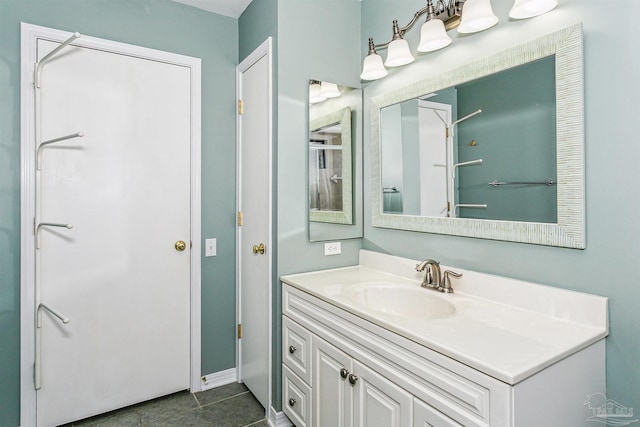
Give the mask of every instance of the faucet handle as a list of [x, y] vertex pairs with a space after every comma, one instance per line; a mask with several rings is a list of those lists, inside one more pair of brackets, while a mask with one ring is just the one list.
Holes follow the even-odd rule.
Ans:
[[450, 276], [452, 276], [456, 278], [462, 277], [463, 274], [454, 272], [454, 271], [449, 270], [445, 270], [443, 274], [442, 282], [441, 286], [438, 288], [441, 292], [448, 293], [453, 293], [454, 291], [451, 285], [451, 281]]

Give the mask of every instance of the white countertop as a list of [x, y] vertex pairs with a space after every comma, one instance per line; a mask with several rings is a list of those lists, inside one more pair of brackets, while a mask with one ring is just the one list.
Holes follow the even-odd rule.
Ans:
[[386, 314], [357, 305], [343, 295], [346, 288], [357, 284], [381, 282], [420, 287], [420, 273], [414, 272], [416, 261], [362, 250], [358, 266], [283, 276], [283, 282], [391, 331], [509, 384], [515, 384], [608, 335], [607, 298], [454, 268], [450, 268], [464, 274], [461, 279], [452, 279], [455, 294], [443, 294], [431, 289], [422, 289], [455, 305], [455, 312], [452, 316], [436, 319], [418, 319]]

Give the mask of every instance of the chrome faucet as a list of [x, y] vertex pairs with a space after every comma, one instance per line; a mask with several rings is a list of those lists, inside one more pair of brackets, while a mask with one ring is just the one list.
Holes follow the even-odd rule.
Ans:
[[416, 265], [416, 270], [420, 272], [424, 271], [425, 273], [421, 286], [432, 288], [444, 293], [453, 293], [454, 291], [451, 285], [451, 277], [460, 278], [462, 274], [447, 270], [442, 275], [439, 262], [432, 259], [427, 259]]
[[431, 287], [436, 289], [440, 287], [441, 273], [439, 262], [432, 259], [427, 259], [419, 263], [416, 267], [416, 271], [420, 272], [425, 271], [424, 278], [421, 285], [423, 287]]

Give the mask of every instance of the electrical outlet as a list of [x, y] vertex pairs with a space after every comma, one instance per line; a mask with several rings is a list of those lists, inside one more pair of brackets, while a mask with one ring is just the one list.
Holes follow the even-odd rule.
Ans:
[[205, 257], [209, 257], [216, 256], [217, 250], [217, 243], [216, 238], [208, 238], [210, 239], [205, 239]]
[[324, 246], [324, 254], [325, 256], [332, 255], [336, 255], [341, 254], [341, 242], [332, 242], [330, 243], [325, 243]]

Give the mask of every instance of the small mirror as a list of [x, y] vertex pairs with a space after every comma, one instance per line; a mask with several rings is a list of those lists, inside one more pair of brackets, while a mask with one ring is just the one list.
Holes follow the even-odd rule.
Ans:
[[307, 142], [308, 146], [308, 192], [310, 241], [356, 238], [362, 237], [362, 173], [361, 168], [356, 167], [362, 155], [361, 134], [358, 129], [362, 126], [361, 119], [362, 103], [361, 90], [325, 81], [309, 80], [309, 129]]

